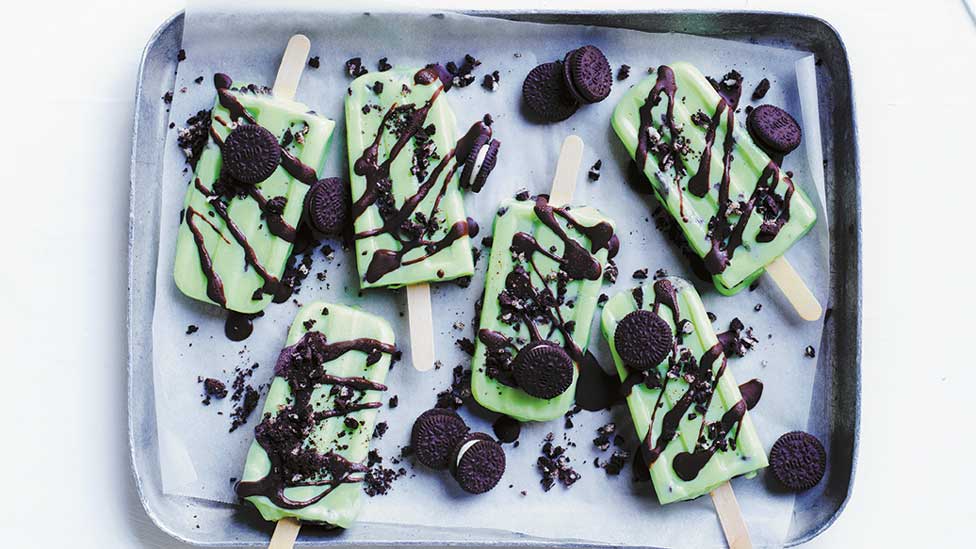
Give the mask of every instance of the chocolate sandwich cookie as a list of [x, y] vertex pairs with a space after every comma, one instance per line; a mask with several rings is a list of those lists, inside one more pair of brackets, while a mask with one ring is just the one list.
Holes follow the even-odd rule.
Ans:
[[276, 137], [268, 130], [256, 124], [240, 124], [230, 132], [224, 141], [222, 148], [222, 158], [223, 166], [234, 179], [240, 182], [248, 184], [255, 184], [265, 180], [272, 174], [280, 163], [281, 155], [281, 147]]
[[304, 207], [305, 221], [313, 230], [323, 235], [336, 236], [341, 233], [347, 221], [349, 204], [348, 187], [340, 178], [328, 178], [317, 181], [312, 185], [305, 198]]
[[411, 434], [411, 444], [418, 461], [431, 468], [442, 470], [448, 468], [450, 456], [456, 444], [460, 440], [468, 433], [469, 429], [462, 418], [453, 411], [441, 408], [433, 408], [422, 413], [414, 423]]
[[825, 474], [826, 460], [826, 452], [821, 442], [811, 434], [800, 431], [793, 431], [783, 435], [774, 444], [769, 455], [769, 460], [773, 474], [782, 484], [791, 490], [797, 492], [809, 489], [818, 484]]
[[483, 189], [488, 177], [496, 165], [498, 152], [500, 147], [500, 142], [496, 139], [492, 139], [484, 149], [484, 154], [479, 166], [476, 158], [473, 170], [474, 175], [470, 187], [473, 192], [477, 193]]
[[544, 399], [549, 399], [558, 396], [567, 390], [572, 383], [574, 371], [573, 361], [563, 348], [547, 340], [533, 341], [520, 349], [513, 362], [512, 370], [516, 382], [521, 389], [533, 397]]
[[505, 472], [506, 466], [506, 459], [504, 451], [500, 444], [487, 434], [478, 432], [469, 434], [458, 441], [451, 453], [450, 460], [451, 472], [463, 490], [473, 494], [480, 494], [488, 491], [495, 487]]
[[563, 64], [563, 76], [567, 87], [573, 96], [581, 103], [594, 103], [602, 101], [609, 96], [612, 86], [613, 76], [608, 60], [600, 49], [591, 45], [587, 45], [566, 54]]
[[801, 142], [802, 131], [796, 120], [788, 113], [782, 109], [773, 105], [765, 104], [757, 107], [750, 112], [747, 118], [747, 128], [751, 136], [763, 146], [774, 152], [786, 154], [797, 148]]
[[614, 345], [617, 353], [627, 366], [640, 370], [647, 370], [656, 366], [664, 360], [671, 352], [673, 343], [673, 335], [669, 324], [657, 314], [647, 310], [636, 310], [627, 315], [618, 323], [614, 336]]
[[544, 121], [549, 122], [557, 122], [569, 118], [579, 107], [579, 103], [570, 92], [566, 84], [563, 74], [563, 62], [556, 61], [539, 65], [530, 71], [523, 82], [522, 91], [523, 99], [528, 107]]
[[478, 192], [483, 188], [488, 176], [495, 166], [500, 142], [492, 138], [492, 129], [483, 123], [479, 123], [472, 127], [472, 131], [479, 130], [477, 134], [472, 137], [468, 134], [461, 140], [469, 142], [459, 142], [457, 154], [464, 154], [463, 160], [464, 164], [461, 172], [460, 187]]

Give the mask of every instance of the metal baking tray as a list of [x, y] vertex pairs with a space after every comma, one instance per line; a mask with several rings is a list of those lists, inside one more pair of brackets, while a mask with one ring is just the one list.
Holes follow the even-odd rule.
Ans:
[[[478, 11], [467, 14], [530, 22], [608, 26], [651, 32], [676, 32], [807, 50], [816, 55], [831, 248], [831, 286], [808, 429], [827, 445], [829, 464], [824, 482], [797, 497], [787, 547], [807, 542], [830, 526], [843, 509], [851, 493], [857, 458], [860, 410], [861, 268], [860, 184], [851, 70], [844, 45], [835, 29], [819, 18], [799, 14], [719, 11], [508, 12]], [[139, 68], [131, 159], [128, 298], [128, 397], [130, 450], [134, 477], [146, 513], [165, 532], [182, 541], [203, 546], [266, 546], [272, 527], [250, 509], [162, 494], [153, 398], [152, 330], [159, 219], [159, 187], [168, 110], [159, 98], [173, 87], [185, 16], [181, 11], [165, 21], [148, 41]], [[304, 527], [298, 545], [374, 546], [378, 545], [564, 547], [591, 547], [594, 543], [539, 538], [499, 530], [414, 527], [366, 522], [344, 533]]]

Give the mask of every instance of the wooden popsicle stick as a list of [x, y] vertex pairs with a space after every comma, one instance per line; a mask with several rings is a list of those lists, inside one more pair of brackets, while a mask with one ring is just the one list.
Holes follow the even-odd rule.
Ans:
[[801, 318], [808, 321], [815, 321], [821, 317], [823, 310], [821, 305], [796, 271], [785, 257], [781, 256], [765, 267], [766, 272], [776, 284], [796, 310]]
[[730, 549], [751, 549], [752, 545], [748, 530], [730, 483], [727, 481], [716, 488], [710, 493], [719, 518], [720, 523]]
[[311, 46], [308, 37], [297, 33], [290, 38], [282, 57], [272, 91], [275, 98], [290, 100], [295, 97], [296, 91], [307, 61]]
[[553, 206], [562, 206], [569, 203], [573, 197], [578, 177], [578, 171], [581, 163], [584, 146], [580, 137], [576, 135], [569, 135], [562, 144], [550, 193], [549, 204]]
[[[297, 87], [303, 72], [310, 49], [310, 41], [305, 35], [295, 34], [289, 41], [283, 54], [272, 90], [274, 97], [281, 99], [290, 100], [295, 97]], [[302, 526], [296, 518], [286, 517], [278, 521], [269, 543], [269, 549], [292, 549]]]
[[433, 323], [433, 319], [429, 283], [410, 285], [406, 287], [412, 363], [415, 369], [422, 372], [430, 370], [435, 363]]
[[268, 549], [292, 549], [297, 538], [301, 525], [297, 519], [290, 517], [286, 517], [281, 519], [276, 523], [276, 527], [269, 542]]

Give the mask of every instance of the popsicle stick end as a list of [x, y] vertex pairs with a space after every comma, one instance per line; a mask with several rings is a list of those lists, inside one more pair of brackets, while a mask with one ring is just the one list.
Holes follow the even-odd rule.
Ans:
[[823, 311], [822, 306], [787, 259], [781, 256], [765, 267], [766, 272], [773, 280], [796, 310], [800, 317], [807, 321], [815, 321], [821, 318]]
[[569, 135], [562, 144], [550, 193], [549, 203], [554, 206], [561, 206], [570, 203], [574, 194], [584, 147], [582, 139], [576, 135]]
[[276, 98], [289, 100], [294, 98], [309, 54], [311, 45], [309, 40], [305, 35], [297, 34], [290, 38], [282, 57], [272, 91]]
[[422, 372], [430, 370], [433, 366], [435, 361], [433, 323], [430, 289], [429, 284], [414, 284], [406, 287], [412, 363], [415, 369]]
[[716, 488], [710, 493], [719, 518], [720, 523], [730, 549], [751, 549], [752, 545], [748, 530], [730, 483], [727, 481]]
[[286, 517], [281, 519], [277, 523], [269, 544], [268, 549], [292, 549], [297, 538], [301, 525], [299, 521], [291, 517]]

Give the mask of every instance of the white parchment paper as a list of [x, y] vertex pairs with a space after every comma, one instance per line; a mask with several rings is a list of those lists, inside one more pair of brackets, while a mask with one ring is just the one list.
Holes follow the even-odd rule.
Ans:
[[[764, 101], [783, 107], [803, 123], [806, 145], [788, 156], [784, 166], [815, 203], [821, 220], [787, 256], [825, 305], [829, 270], [814, 67], [810, 53], [678, 34], [658, 34], [580, 26], [539, 25], [453, 15], [338, 14], [312, 10], [251, 7], [243, 14], [235, 4], [209, 1], [189, 5], [184, 32], [185, 59], [179, 66], [170, 118], [177, 125], [213, 103], [212, 73], [225, 71], [236, 80], [271, 85], [284, 44], [293, 33], [308, 34], [321, 68], [306, 70], [296, 98], [338, 123], [323, 176], [347, 176], [343, 104], [349, 79], [343, 71], [344, 60], [359, 55], [371, 71], [382, 56], [395, 65], [421, 66], [429, 62], [461, 61], [467, 52], [481, 60], [476, 84], [448, 93], [461, 131], [488, 111], [495, 119], [495, 135], [503, 142], [499, 161], [484, 192], [465, 196], [467, 213], [482, 225], [481, 237], [489, 234], [497, 204], [524, 187], [534, 193], [548, 191], [559, 146], [568, 133], [579, 134], [587, 146], [574, 202], [595, 206], [616, 220], [621, 242], [618, 283], [604, 289], [609, 295], [640, 283], [630, 275], [639, 268], [660, 269], [694, 280], [720, 332], [738, 315], [760, 340], [752, 354], [730, 362], [738, 382], [760, 377], [766, 390], [752, 417], [767, 448], [784, 432], [806, 427], [817, 360], [804, 357], [805, 346], [819, 347], [822, 323], [803, 323], [770, 281], [729, 299], [695, 278], [673, 245], [655, 228], [650, 216], [657, 202], [625, 184], [628, 157], [608, 123], [613, 108], [622, 91], [646, 75], [646, 68], [685, 59], [697, 65], [706, 75], [721, 76], [734, 67], [745, 76], [743, 108], [756, 84], [766, 76], [773, 85]], [[593, 458], [609, 459], [611, 452], [600, 452], [591, 444], [597, 427], [614, 420], [632, 452], [638, 442], [624, 405], [607, 413], [579, 413], [568, 430], [562, 420], [524, 426], [518, 448], [506, 444], [508, 468], [498, 488], [480, 497], [466, 496], [448, 476], [404, 461], [409, 475], [397, 481], [389, 495], [368, 499], [361, 521], [502, 529], [543, 537], [580, 539], [615, 544], [715, 547], [725, 544], [710, 498], [660, 507], [649, 483], [633, 483], [629, 466], [616, 478], [593, 466]], [[173, 284], [172, 273], [178, 217], [189, 176], [173, 130], [166, 139], [154, 325], [154, 379], [162, 477], [165, 493], [236, 504], [231, 477], [239, 477], [258, 411], [243, 428], [229, 434], [231, 403], [228, 398], [203, 407], [198, 375], [232, 381], [235, 368], [259, 364], [248, 383], [266, 383], [297, 307], [293, 302], [270, 306], [248, 340], [236, 344], [223, 337], [223, 312], [184, 297]], [[422, 375], [411, 368], [403, 291], [377, 290], [359, 295], [352, 253], [338, 249], [332, 262], [316, 252], [312, 273], [294, 299], [300, 304], [318, 300], [351, 304], [391, 320], [405, 357], [387, 379], [400, 404], [396, 409], [381, 409], [379, 420], [389, 422], [390, 430], [373, 445], [389, 459], [408, 441], [412, 419], [435, 403], [436, 394], [450, 385], [452, 366], [470, 363], [453, 341], [470, 336], [474, 302], [482, 290], [487, 248], [469, 289], [448, 282], [434, 287], [438, 357], [445, 367]], [[615, 72], [624, 62], [632, 67], [630, 79], [616, 82], [609, 100], [582, 108], [568, 121], [550, 126], [529, 123], [521, 112], [520, 89], [525, 74], [538, 63], [561, 58], [566, 51], [590, 42], [605, 51]], [[756, 545], [779, 545], [785, 537], [792, 517], [793, 496], [770, 491], [762, 475], [732, 482]], [[535, 464], [545, 434], [552, 431], [558, 443], [576, 442], [567, 452], [583, 478], [569, 489], [542, 490]], [[595, 316], [590, 347], [608, 370], [612, 364]], [[492, 416], [466, 407], [460, 410], [475, 430], [491, 432]], [[480, 87], [481, 75], [500, 70], [500, 87], [493, 93]], [[586, 179], [586, 170], [602, 158], [602, 175], [596, 183]], [[198, 333], [185, 334], [190, 324], [200, 327]]]

